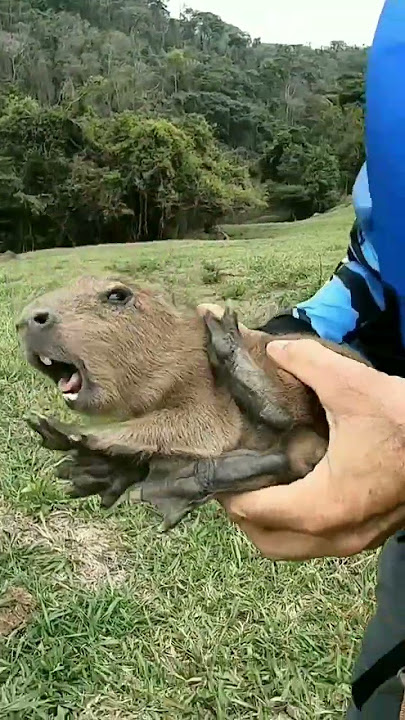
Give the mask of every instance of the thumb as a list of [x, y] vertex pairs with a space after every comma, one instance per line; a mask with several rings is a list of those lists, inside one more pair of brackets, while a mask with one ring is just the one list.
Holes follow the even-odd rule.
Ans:
[[374, 373], [374, 370], [355, 360], [339, 353], [327, 347], [318, 341], [310, 339], [300, 339], [298, 340], [275, 340], [269, 342], [266, 349], [269, 356], [277, 362], [282, 368], [295, 376], [305, 384], [314, 390], [323, 404], [327, 403], [331, 399], [335, 398], [340, 384], [357, 388], [370, 383], [369, 373]]
[[202, 303], [197, 306], [197, 312], [200, 317], [204, 317], [206, 314], [210, 313], [219, 319], [223, 316], [224, 312], [224, 308], [216, 304]]
[[[202, 303], [197, 306], [197, 312], [199, 316], [203, 318], [210, 312], [215, 318], [220, 319], [224, 316], [224, 308], [216, 304]], [[242, 335], [254, 336], [259, 333], [255, 330], [251, 330], [246, 326], [242, 323], [238, 321], [238, 328]]]

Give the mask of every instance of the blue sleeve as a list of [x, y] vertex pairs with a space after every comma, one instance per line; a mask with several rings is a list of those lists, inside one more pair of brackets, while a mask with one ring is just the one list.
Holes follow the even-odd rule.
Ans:
[[376, 319], [385, 307], [384, 293], [378, 270], [378, 262], [373, 248], [360, 229], [355, 228], [352, 233], [352, 241], [348, 249], [347, 255], [326, 284], [310, 299], [300, 303], [293, 309], [292, 313], [295, 318], [308, 322], [316, 333], [321, 337], [338, 343], [347, 342], [356, 337], [356, 331], [366, 323]]
[[398, 300], [401, 322], [402, 340], [405, 341], [405, 0], [386, 0], [379, 22], [369, 57], [367, 85], [366, 140], [367, 161], [370, 191], [372, 202], [372, 218], [371, 239], [379, 260], [380, 272], [385, 284], [393, 290]]

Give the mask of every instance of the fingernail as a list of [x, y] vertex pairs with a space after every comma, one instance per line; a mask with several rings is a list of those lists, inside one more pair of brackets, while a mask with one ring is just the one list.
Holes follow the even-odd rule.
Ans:
[[286, 340], [273, 340], [275, 341], [271, 341], [267, 344], [266, 349], [267, 354], [271, 355], [273, 350], [277, 351], [276, 352], [285, 350], [290, 343], [292, 341]]

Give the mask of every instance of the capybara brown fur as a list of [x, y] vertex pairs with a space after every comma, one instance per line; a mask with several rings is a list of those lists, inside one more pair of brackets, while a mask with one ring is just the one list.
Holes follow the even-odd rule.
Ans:
[[[328, 441], [328, 426], [325, 413], [315, 394], [292, 375], [281, 369], [266, 353], [266, 345], [273, 337], [260, 332], [243, 333], [238, 327], [236, 315], [227, 310], [221, 319], [209, 313], [203, 318], [195, 311], [182, 313], [158, 294], [130, 283], [104, 278], [84, 277], [69, 286], [42, 296], [25, 308], [18, 322], [18, 330], [25, 346], [28, 361], [57, 384], [70, 409], [93, 416], [109, 416], [109, 423], [89, 432], [76, 427], [70, 428], [44, 418], [30, 421], [48, 448], [69, 452], [71, 465], [77, 465], [72, 477], [78, 495], [99, 493], [110, 506], [129, 486], [142, 487], [142, 492], [135, 492], [135, 498], [155, 503], [161, 486], [165, 500], [160, 509], [172, 518], [166, 524], [172, 527], [185, 512], [174, 512], [169, 498], [172, 486], [188, 509], [221, 492], [237, 491], [290, 481], [305, 476], [324, 455]], [[365, 362], [348, 348], [318, 340], [340, 353]], [[95, 481], [95, 462], [106, 467], [104, 485]], [[81, 472], [86, 478], [86, 486], [80, 484]]]

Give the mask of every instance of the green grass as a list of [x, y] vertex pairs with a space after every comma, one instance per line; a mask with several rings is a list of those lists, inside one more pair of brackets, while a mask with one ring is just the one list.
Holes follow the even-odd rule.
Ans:
[[94, 499], [80, 504], [67, 501], [52, 474], [53, 459], [37, 445], [21, 418], [28, 409], [65, 412], [56, 392], [26, 367], [15, 338], [14, 318], [29, 297], [85, 272], [119, 275], [165, 289], [180, 306], [229, 298], [246, 322], [259, 322], [276, 308], [311, 294], [328, 275], [344, 252], [352, 219], [350, 210], [346, 209], [302, 223], [270, 226], [257, 237], [221, 242], [172, 242], [138, 246], [94, 247], [29, 254], [19, 261], [0, 268], [0, 458], [2, 499], [0, 503], [0, 626], [10, 589], [23, 588], [35, 603], [21, 627], [0, 639], [0, 719], [51, 718], [156, 720], [162, 718], [269, 720], [292, 717], [304, 720], [341, 718], [348, 697], [352, 661], [373, 603], [376, 556], [369, 554], [347, 561], [330, 560], [296, 564], [267, 562], [229, 523], [215, 503], [204, 508], [167, 536], [156, 535], [157, 517], [146, 507], [122, 508], [105, 517]]

